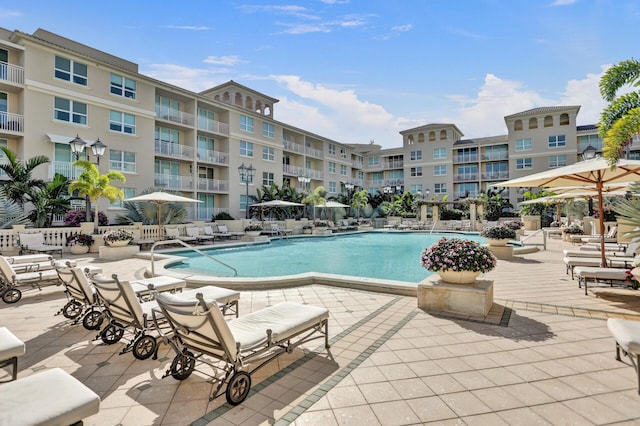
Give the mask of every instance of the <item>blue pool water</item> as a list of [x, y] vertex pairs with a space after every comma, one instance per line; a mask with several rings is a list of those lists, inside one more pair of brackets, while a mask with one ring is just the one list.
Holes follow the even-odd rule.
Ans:
[[[275, 240], [268, 244], [232, 248], [208, 249], [206, 253], [237, 269], [239, 277], [283, 276], [310, 272], [316, 272], [411, 282], [419, 282], [432, 273], [420, 265], [419, 261], [422, 250], [443, 236], [439, 234], [412, 233], [365, 233], [321, 238], [295, 238]], [[228, 276], [230, 270], [195, 252], [184, 252], [179, 254], [188, 258], [184, 263], [172, 267], [172, 269], [184, 269], [195, 273]], [[465, 235], [461, 237], [485, 243], [485, 239], [476, 235]], [[444, 236], [453, 237], [457, 235], [447, 234]]]

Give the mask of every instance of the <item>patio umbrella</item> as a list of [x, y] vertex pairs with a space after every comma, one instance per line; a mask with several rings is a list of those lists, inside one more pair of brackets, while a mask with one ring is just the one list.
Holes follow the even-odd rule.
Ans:
[[[597, 158], [583, 161], [523, 177], [495, 184], [500, 187], [544, 187], [549, 188], [573, 186], [580, 186], [597, 196], [599, 217], [600, 235], [604, 235], [604, 217], [603, 194], [605, 185], [622, 184], [640, 180], [640, 161], [634, 160], [620, 159], [613, 168], [604, 158]], [[606, 259], [604, 247], [604, 238], [601, 236], [601, 266], [606, 266]]]
[[162, 240], [161, 213], [161, 208], [162, 204], [175, 203], [201, 203], [202, 201], [169, 193], [160, 191], [146, 194], [122, 200], [124, 201], [133, 202], [149, 202], [157, 205], [158, 237]]
[[291, 207], [303, 207], [304, 204], [293, 202], [281, 200], [272, 200], [270, 201], [256, 203], [251, 205], [252, 207], [257, 206], [261, 206], [261, 212], [262, 222], [264, 222], [264, 209], [280, 207], [280, 208]]

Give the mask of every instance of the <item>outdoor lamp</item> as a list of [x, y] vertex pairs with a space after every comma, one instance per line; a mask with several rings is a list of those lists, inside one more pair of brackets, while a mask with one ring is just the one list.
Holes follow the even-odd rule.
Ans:
[[596, 155], [597, 149], [590, 145], [588, 145], [585, 149], [582, 154], [582, 159], [585, 160], [590, 160], [596, 157]]
[[79, 155], [83, 152], [86, 146], [86, 145], [85, 141], [80, 138], [78, 134], [77, 134], [75, 138], [69, 142], [72, 154], [74, 154], [77, 160], [79, 159]]

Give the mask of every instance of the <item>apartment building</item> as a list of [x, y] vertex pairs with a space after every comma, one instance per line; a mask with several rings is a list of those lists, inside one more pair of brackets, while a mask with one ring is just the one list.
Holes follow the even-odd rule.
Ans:
[[[47, 169], [38, 170], [38, 178], [51, 179], [56, 172], [74, 180], [80, 171], [71, 165], [77, 159], [69, 143], [77, 136], [87, 144], [81, 157], [97, 163], [101, 173], [111, 170], [122, 172], [128, 180], [122, 186], [126, 197], [132, 197], [149, 188], [161, 188], [203, 201], [189, 210], [189, 220], [209, 220], [213, 214], [225, 211], [237, 218], [244, 218], [249, 196], [264, 184], [287, 184], [307, 193], [322, 184], [332, 196], [362, 187], [372, 192], [400, 193], [406, 190], [429, 196], [449, 196], [449, 200], [476, 195], [495, 182], [575, 162], [588, 145], [600, 150], [602, 143], [595, 126], [575, 126], [580, 106], [538, 108], [504, 117], [509, 134], [473, 139], [463, 139], [463, 132], [453, 124], [431, 124], [401, 131], [402, 147], [383, 149], [374, 143], [354, 144], [335, 141], [277, 120], [275, 110], [278, 100], [233, 81], [197, 93], [159, 81], [139, 73], [137, 64], [41, 29], [31, 34], [0, 29], [0, 145], [10, 148], [22, 161], [37, 155], [46, 155], [51, 161]], [[122, 211], [121, 204], [100, 200], [99, 209], [112, 218]], [[99, 139], [107, 148], [103, 156], [95, 157], [91, 149]], [[241, 166], [252, 167], [254, 176], [238, 173]], [[513, 192], [508, 196], [516, 203], [518, 194]]]

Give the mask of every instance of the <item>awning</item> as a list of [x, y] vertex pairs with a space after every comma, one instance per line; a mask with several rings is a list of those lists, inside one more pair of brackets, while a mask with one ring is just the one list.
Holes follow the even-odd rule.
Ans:
[[[47, 136], [53, 144], [54, 143], [59, 143], [69, 145], [69, 143], [76, 137], [74, 136], [64, 136], [51, 134], [47, 134]], [[96, 141], [92, 140], [83, 139], [83, 141], [89, 146], [91, 145]]]

